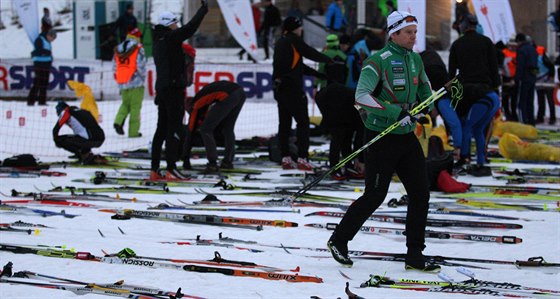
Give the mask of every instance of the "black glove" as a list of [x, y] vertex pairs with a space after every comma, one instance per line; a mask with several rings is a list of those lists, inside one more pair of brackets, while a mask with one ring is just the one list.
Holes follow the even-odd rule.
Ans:
[[416, 117], [411, 115], [408, 110], [403, 109], [400, 113], [397, 119], [397, 120], [402, 127], [412, 125], [417, 121], [417, 118]]

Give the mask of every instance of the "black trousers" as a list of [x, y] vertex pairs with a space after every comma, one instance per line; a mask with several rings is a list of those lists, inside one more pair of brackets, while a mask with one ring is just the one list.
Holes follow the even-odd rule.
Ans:
[[158, 91], [157, 97], [158, 109], [158, 118], [156, 130], [152, 142], [151, 169], [157, 172], [160, 162], [163, 142], [165, 141], [166, 149], [165, 156], [168, 170], [175, 169], [177, 160], [182, 156], [182, 147], [185, 135], [185, 129], [183, 125], [184, 111], [184, 90], [180, 89], [167, 89], [162, 91]]
[[240, 88], [230, 94], [228, 98], [223, 101], [215, 103], [209, 110], [200, 128], [200, 133], [205, 146], [207, 158], [210, 163], [216, 163], [218, 156], [214, 134], [215, 129], [220, 125], [224, 138], [225, 151], [223, 160], [229, 163], [233, 162], [235, 151], [235, 136], [234, 129], [236, 121], [245, 101], [246, 97], [242, 88]]
[[[553, 97], [553, 88], [543, 87], [545, 88], [536, 88], [537, 93], [538, 105], [537, 119], [542, 121], [544, 118], [546, 107], [548, 104], [550, 113], [550, 120], [556, 120], [555, 105]], [[546, 102], [544, 101], [546, 97]]]
[[100, 147], [103, 143], [105, 139], [99, 140], [89, 140], [82, 137], [78, 135], [61, 135], [54, 138], [55, 145], [60, 148], [62, 148], [77, 155], [79, 158], [83, 154], [90, 152], [91, 148], [95, 148]]
[[[360, 197], [350, 206], [335, 232], [338, 239], [348, 241], [352, 239], [366, 220], [383, 202], [387, 194], [393, 173], [396, 172], [403, 184], [409, 196], [409, 201], [406, 219], [406, 245], [410, 251], [422, 251], [425, 247], [425, 231], [427, 215], [429, 204], [429, 183], [427, 177], [425, 160], [422, 149], [414, 133], [409, 133], [404, 135], [388, 134], [366, 149], [366, 184], [364, 194]], [[367, 142], [375, 137], [378, 133], [366, 129], [365, 136]]]
[[41, 105], [46, 105], [46, 94], [48, 86], [48, 82], [50, 71], [51, 66], [51, 62], [34, 62], [34, 71], [35, 75], [32, 86], [29, 93], [27, 101], [27, 105], [34, 105], [36, 101]]
[[[363, 127], [358, 128], [344, 127], [335, 127], [328, 130], [331, 132], [331, 140], [329, 148], [329, 161], [331, 168], [340, 162], [341, 157], [346, 157], [358, 149], [363, 145]], [[363, 162], [363, 158], [359, 154], [359, 160]]]
[[307, 158], [309, 149], [309, 139], [310, 131], [309, 127], [310, 123], [308, 114], [307, 99], [306, 95], [302, 92], [289, 92], [288, 90], [284, 90], [280, 93], [275, 93], [275, 98], [278, 104], [279, 123], [278, 132], [279, 143], [282, 157], [288, 156], [290, 155], [289, 146], [289, 140], [292, 123], [292, 117], [296, 122], [296, 132], [298, 152], [298, 157]]
[[502, 85], [502, 108], [507, 121], [518, 121], [517, 108], [517, 89], [518, 91], [517, 85]]

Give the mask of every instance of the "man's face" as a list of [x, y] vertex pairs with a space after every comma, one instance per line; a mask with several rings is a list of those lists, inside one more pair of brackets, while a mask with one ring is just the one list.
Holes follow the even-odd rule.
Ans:
[[391, 39], [398, 45], [407, 49], [412, 50], [416, 41], [417, 27], [416, 25], [410, 25], [400, 30], [400, 34], [396, 32], [391, 35]]
[[302, 36], [303, 28], [304, 27], [298, 27], [298, 28], [292, 31], [295, 34], [301, 37]]

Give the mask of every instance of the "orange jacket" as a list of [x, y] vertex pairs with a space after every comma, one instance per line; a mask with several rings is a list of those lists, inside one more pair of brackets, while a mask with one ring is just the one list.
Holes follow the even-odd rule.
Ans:
[[137, 69], [137, 58], [139, 51], [142, 46], [138, 45], [129, 55], [125, 55], [129, 53], [125, 53], [122, 55], [115, 53], [115, 60], [116, 64], [115, 79], [118, 84], [124, 84], [129, 82]]
[[502, 50], [503, 53], [505, 58], [504, 61], [505, 66], [507, 67], [505, 76], [513, 78], [515, 76], [516, 70], [516, 51], [512, 51], [507, 48], [506, 48]]

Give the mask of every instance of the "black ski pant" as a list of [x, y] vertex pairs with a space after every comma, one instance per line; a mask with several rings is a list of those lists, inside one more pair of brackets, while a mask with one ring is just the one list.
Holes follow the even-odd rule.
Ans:
[[[537, 93], [538, 105], [537, 120], [541, 121], [545, 120], [544, 119], [545, 112], [547, 104], [549, 107], [550, 115], [550, 120], [556, 120], [555, 105], [553, 97], [553, 88], [545, 87], [541, 87], [536, 89]], [[544, 101], [546, 97], [546, 102]]]
[[92, 150], [90, 149], [100, 147], [103, 143], [105, 139], [89, 140], [84, 138], [78, 135], [62, 135], [54, 137], [55, 146], [62, 148], [77, 155], [79, 158], [83, 154], [88, 153]]
[[214, 131], [220, 124], [224, 138], [225, 151], [223, 160], [232, 164], [235, 153], [235, 136], [234, 129], [236, 121], [245, 101], [246, 97], [242, 88], [240, 88], [230, 94], [228, 98], [214, 104], [209, 109], [205, 118], [200, 128], [200, 132], [206, 151], [207, 158], [210, 164], [216, 164], [218, 156], [216, 141], [214, 137]]
[[50, 70], [51, 66], [51, 62], [34, 62], [34, 71], [35, 75], [32, 86], [29, 93], [27, 100], [27, 105], [34, 105], [37, 100], [39, 105], [46, 105], [46, 96], [48, 85]]
[[[394, 172], [398, 175], [406, 190], [409, 197], [409, 201], [406, 219], [406, 242], [409, 252], [421, 252], [425, 247], [425, 231], [429, 201], [429, 183], [427, 177], [426, 164], [422, 149], [416, 136], [412, 132], [404, 135], [388, 134], [366, 149], [366, 171], [365, 180], [366, 184], [364, 194], [351, 205], [335, 231], [337, 239], [345, 241], [352, 240], [363, 224], [384, 201]], [[366, 141], [373, 139], [379, 132], [366, 130], [365, 135]]]
[[512, 85], [504, 84], [502, 87], [502, 108], [507, 121], [518, 121], [517, 108], [517, 85]]
[[157, 97], [158, 109], [158, 118], [156, 130], [152, 142], [151, 170], [158, 171], [161, 157], [162, 147], [164, 140], [166, 145], [165, 157], [167, 165], [167, 170], [171, 170], [176, 168], [176, 163], [181, 156], [182, 147], [185, 135], [185, 129], [183, 123], [184, 113], [184, 90], [173, 88], [158, 91]]
[[518, 94], [518, 107], [520, 111], [521, 115], [521, 120], [524, 124], [528, 124], [533, 126], [535, 125], [534, 112], [534, 104], [535, 82], [533, 81], [520, 81], [519, 85]]
[[301, 91], [291, 92], [287, 90], [282, 90], [284, 91], [274, 94], [278, 104], [279, 121], [278, 132], [279, 143], [282, 157], [290, 156], [289, 145], [289, 140], [292, 123], [292, 117], [296, 122], [296, 132], [298, 152], [298, 157], [303, 158], [307, 158], [308, 157], [310, 126], [307, 103], [307, 96]]

